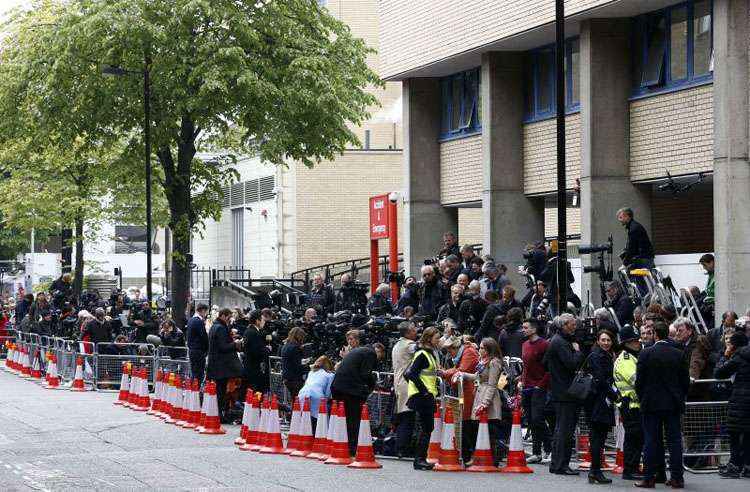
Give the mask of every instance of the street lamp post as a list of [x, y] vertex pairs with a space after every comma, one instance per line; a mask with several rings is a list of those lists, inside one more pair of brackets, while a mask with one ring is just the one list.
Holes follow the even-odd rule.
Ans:
[[122, 76], [131, 75], [141, 75], [143, 79], [144, 115], [143, 127], [144, 131], [145, 163], [146, 169], [146, 288], [146, 295], [149, 302], [152, 300], [152, 211], [151, 188], [151, 177], [152, 173], [151, 158], [150, 111], [150, 69], [151, 59], [147, 53], [144, 60], [144, 67], [143, 72], [127, 70], [117, 66], [106, 65], [101, 68], [104, 75]]
[[565, 89], [564, 44], [565, 40], [564, 23], [564, 0], [556, 0], [556, 17], [555, 21], [556, 31], [556, 100], [557, 110], [556, 114], [557, 130], [557, 201], [558, 235], [557, 270], [558, 297], [556, 301], [558, 314], [563, 312], [567, 304], [568, 279], [567, 274], [567, 218], [566, 213], [567, 205], [566, 182], [565, 127]]

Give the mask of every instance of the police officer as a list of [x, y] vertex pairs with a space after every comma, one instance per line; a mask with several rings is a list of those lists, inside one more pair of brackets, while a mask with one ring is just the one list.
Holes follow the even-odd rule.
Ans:
[[639, 467], [644, 442], [641, 424], [640, 406], [635, 390], [636, 369], [638, 355], [641, 349], [640, 337], [639, 333], [629, 325], [625, 325], [620, 332], [620, 337], [623, 350], [614, 363], [614, 381], [622, 399], [618, 405], [623, 423], [625, 433], [623, 447], [623, 480], [642, 480], [642, 476], [637, 474]]

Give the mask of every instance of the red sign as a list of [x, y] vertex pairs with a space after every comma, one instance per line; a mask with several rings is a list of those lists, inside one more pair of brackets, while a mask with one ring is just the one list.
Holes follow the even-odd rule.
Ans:
[[374, 240], [389, 238], [388, 209], [388, 194], [370, 197], [369, 202], [370, 228], [370, 239]]

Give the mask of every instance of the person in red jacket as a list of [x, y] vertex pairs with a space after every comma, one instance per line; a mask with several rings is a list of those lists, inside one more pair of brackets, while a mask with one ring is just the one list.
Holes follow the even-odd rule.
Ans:
[[545, 408], [547, 401], [547, 392], [549, 385], [549, 374], [546, 369], [543, 360], [549, 344], [547, 340], [539, 336], [541, 325], [538, 320], [533, 318], [525, 321], [522, 327], [526, 340], [522, 346], [523, 372], [518, 386], [522, 393], [522, 405], [527, 416], [532, 434], [532, 455], [526, 462], [531, 463], [548, 463], [550, 458], [551, 446], [550, 430], [547, 424]]
[[[447, 351], [453, 362], [453, 367], [444, 371], [443, 378], [453, 389], [457, 389], [458, 378], [454, 377], [459, 373], [475, 373], [479, 360], [478, 350], [474, 344], [459, 337], [451, 337], [442, 342], [442, 348]], [[475, 386], [473, 380], [464, 379], [462, 384], [464, 400], [462, 422], [465, 436], [476, 436], [476, 431], [471, 431], [478, 425], [476, 420], [471, 420], [471, 415], [474, 399]], [[471, 459], [472, 451], [475, 443], [470, 439], [462, 439], [462, 455], [465, 463]]]

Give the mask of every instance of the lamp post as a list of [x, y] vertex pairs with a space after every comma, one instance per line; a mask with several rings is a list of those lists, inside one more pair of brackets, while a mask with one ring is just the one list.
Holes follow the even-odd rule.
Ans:
[[114, 76], [139, 75], [143, 77], [144, 117], [143, 127], [144, 131], [145, 161], [146, 171], [146, 295], [149, 302], [152, 300], [152, 217], [151, 194], [151, 177], [152, 173], [151, 158], [150, 115], [150, 67], [151, 61], [150, 57], [147, 53], [144, 60], [144, 67], [142, 72], [127, 70], [121, 67], [117, 66], [106, 65], [102, 67], [102, 74]]
[[558, 230], [557, 275], [558, 290], [557, 312], [562, 313], [567, 304], [568, 279], [567, 274], [567, 221], [566, 210], [567, 206], [566, 183], [565, 126], [565, 90], [564, 57], [565, 53], [564, 46], [565, 39], [564, 20], [564, 0], [556, 0], [556, 16], [555, 20], [556, 34], [556, 98], [557, 112], [556, 116], [557, 128], [557, 208]]

